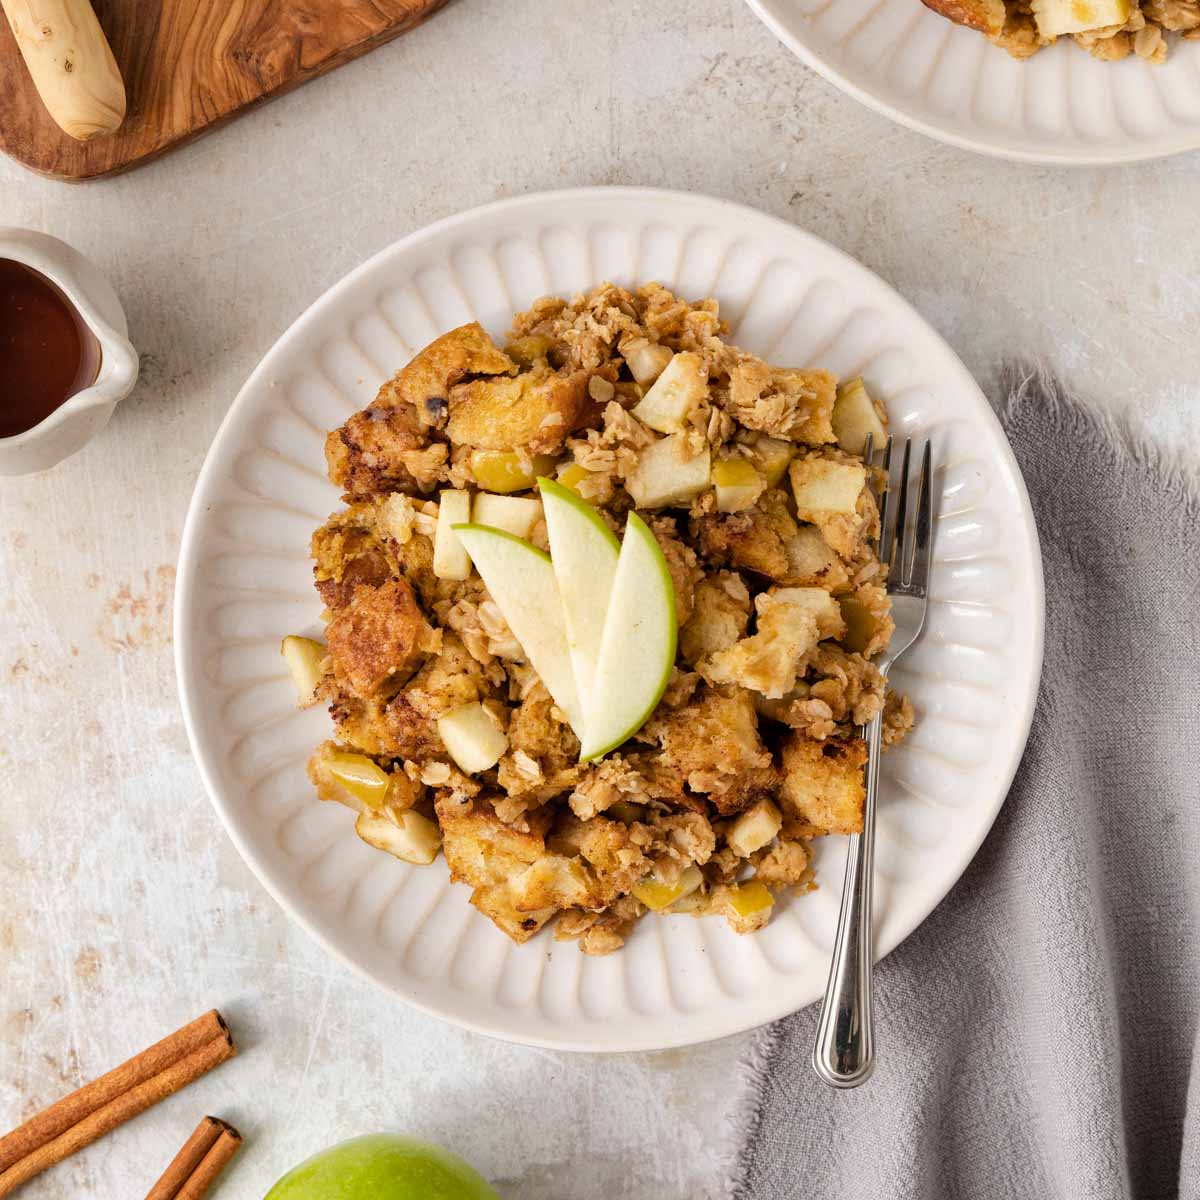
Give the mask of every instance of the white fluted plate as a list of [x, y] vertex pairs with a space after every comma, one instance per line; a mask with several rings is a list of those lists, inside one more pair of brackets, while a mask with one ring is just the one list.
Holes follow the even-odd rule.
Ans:
[[1066, 38], [1020, 63], [973, 30], [954, 25], [915, 0], [747, 0], [751, 8], [804, 62], [861, 102], [907, 127], [962, 148], [1009, 159], [1067, 165], [1106, 164], [1158, 158], [1200, 147], [1200, 44], [1171, 37], [1168, 62], [1156, 66], [1132, 56], [1119, 63], [1101, 63]]
[[842, 375], [862, 374], [889, 405], [897, 432], [931, 436], [938, 465], [937, 558], [928, 630], [894, 677], [916, 704], [922, 722], [908, 743], [885, 758], [878, 852], [878, 950], [884, 955], [922, 921], [966, 868], [1003, 801], [1027, 736], [1040, 666], [1044, 602], [1036, 535], [1022, 478], [992, 411], [955, 354], [913, 310], [871, 272], [812, 236], [746, 208], [702, 197], [644, 190], [596, 188], [508, 200], [432, 225], [375, 256], [318, 300], [280, 339], [249, 379], [221, 426], [199, 477], [184, 531], [176, 598], [177, 669], [185, 719], [204, 784], [240, 851], [285, 910], [345, 961], [417, 1007], [480, 1031], [531, 1044], [590, 1050], [650, 1049], [699, 1042], [756, 1026], [814, 1001], [822, 990], [836, 917], [846, 839], [822, 839], [817, 856], [820, 890], [781, 902], [766, 931], [739, 938], [720, 919], [646, 918], [620, 953], [593, 959], [544, 935], [518, 948], [468, 904], [468, 888], [449, 884], [445, 863], [413, 868], [359, 842], [346, 809], [317, 801], [303, 769], [311, 749], [331, 731], [323, 710], [298, 711], [278, 645], [286, 633], [321, 633], [308, 553], [309, 534], [340, 502], [324, 475], [323, 434], [372, 399], [379, 384], [435, 335], [474, 318], [502, 336], [513, 312], [545, 293], [571, 294], [601, 281], [666, 281], [687, 297], [717, 296], [738, 343], [779, 363], [822, 365]]

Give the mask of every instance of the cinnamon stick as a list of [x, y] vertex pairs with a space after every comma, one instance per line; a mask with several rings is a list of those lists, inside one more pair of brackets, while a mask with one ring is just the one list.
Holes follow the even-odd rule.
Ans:
[[145, 1200], [194, 1200], [203, 1195], [224, 1166], [241, 1145], [242, 1137], [233, 1126], [212, 1116], [205, 1116], [147, 1196]]
[[240, 1147], [242, 1140], [241, 1135], [230, 1127], [226, 1127], [196, 1169], [177, 1194], [174, 1200], [199, 1200], [205, 1194], [220, 1172]]
[[23, 1182], [79, 1150], [233, 1056], [236, 1051], [228, 1028], [216, 1009], [211, 1011], [103, 1076], [61, 1100], [0, 1140], [0, 1198], [4, 1197]]

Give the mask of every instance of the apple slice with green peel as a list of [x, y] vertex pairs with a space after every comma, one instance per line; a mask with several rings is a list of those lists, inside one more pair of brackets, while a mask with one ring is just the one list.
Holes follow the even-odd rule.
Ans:
[[538, 480], [549, 539], [551, 555], [563, 607], [567, 638], [578, 691], [585, 708], [594, 675], [620, 551], [620, 544], [598, 512], [565, 486], [544, 477]]
[[623, 743], [643, 725], [657, 705], [667, 685], [676, 656], [677, 626], [674, 589], [666, 560], [650, 528], [633, 512], [629, 513], [609, 602], [596, 670], [588, 697], [581, 759], [595, 759]]
[[467, 523], [452, 526], [470, 556], [478, 572], [532, 666], [577, 735], [583, 738], [584, 718], [569, 651], [561, 598], [551, 557], [529, 543], [505, 531], [486, 526]]

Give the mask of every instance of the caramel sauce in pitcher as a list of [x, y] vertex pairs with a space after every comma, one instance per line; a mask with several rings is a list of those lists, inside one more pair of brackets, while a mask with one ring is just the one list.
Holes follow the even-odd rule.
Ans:
[[0, 257], [0, 437], [9, 437], [30, 430], [74, 395], [92, 385], [100, 367], [100, 348], [93, 334], [59, 288], [49, 279], [26, 265]]

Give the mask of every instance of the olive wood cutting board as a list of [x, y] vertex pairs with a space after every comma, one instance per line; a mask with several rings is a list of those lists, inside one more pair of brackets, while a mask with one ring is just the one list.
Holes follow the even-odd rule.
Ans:
[[418, 24], [447, 0], [95, 0], [94, 6], [124, 79], [128, 111], [119, 131], [84, 142], [73, 140], [52, 121], [38, 96], [7, 21], [0, 13], [0, 150], [31, 170], [60, 180], [80, 181], [112, 174], [142, 163], [214, 128], [251, 107], [350, 61]]

